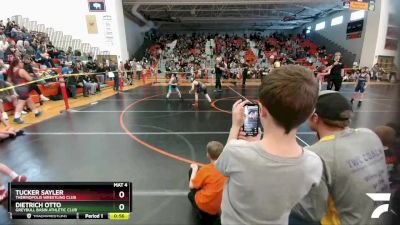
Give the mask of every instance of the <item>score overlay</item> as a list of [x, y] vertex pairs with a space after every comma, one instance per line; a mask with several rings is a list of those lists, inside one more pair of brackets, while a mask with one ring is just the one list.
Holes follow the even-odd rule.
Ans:
[[25, 183], [9, 183], [9, 203], [8, 211], [11, 219], [98, 219], [127, 220], [132, 210], [132, 182], [27, 182]]

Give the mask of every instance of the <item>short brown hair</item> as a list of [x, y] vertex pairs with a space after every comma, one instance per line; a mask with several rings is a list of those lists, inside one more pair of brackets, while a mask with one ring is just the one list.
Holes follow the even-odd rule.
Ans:
[[207, 152], [209, 156], [212, 160], [216, 160], [222, 152], [224, 147], [223, 144], [217, 141], [212, 141], [207, 144]]
[[261, 103], [269, 112], [277, 124], [284, 128], [287, 135], [292, 129], [297, 127], [309, 117], [315, 108], [318, 96], [318, 84], [312, 72], [308, 69], [304, 67], [295, 65], [289, 65], [274, 69], [265, 79], [264, 79], [260, 88], [259, 98]]
[[380, 139], [383, 145], [383, 146], [388, 147], [392, 145], [395, 141], [396, 137], [396, 132], [392, 127], [386, 126], [379, 126], [375, 128], [374, 131]]

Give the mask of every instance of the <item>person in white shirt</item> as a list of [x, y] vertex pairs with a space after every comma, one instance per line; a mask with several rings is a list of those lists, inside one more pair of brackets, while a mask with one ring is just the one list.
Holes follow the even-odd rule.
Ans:
[[142, 63], [143, 62], [139, 61], [137, 62], [136, 63], [136, 75], [138, 78], [139, 81], [141, 78], [143, 67], [142, 68]]

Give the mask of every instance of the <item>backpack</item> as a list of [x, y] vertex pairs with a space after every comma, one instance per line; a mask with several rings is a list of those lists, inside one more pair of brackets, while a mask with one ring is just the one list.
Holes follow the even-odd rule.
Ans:
[[50, 96], [49, 97], [50, 100], [55, 101], [63, 100], [63, 95], [61, 93], [61, 89], [59, 86], [58, 90], [58, 94]]

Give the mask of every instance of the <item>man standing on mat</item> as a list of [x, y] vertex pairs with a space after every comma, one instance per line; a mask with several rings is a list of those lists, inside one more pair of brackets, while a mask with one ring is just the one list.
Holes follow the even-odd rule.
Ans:
[[207, 144], [207, 158], [209, 159], [210, 163], [200, 168], [197, 164], [191, 164], [189, 174], [189, 185], [190, 191], [188, 195], [189, 200], [192, 204], [200, 218], [200, 225], [211, 225], [218, 221], [221, 208], [222, 193], [226, 178], [215, 168], [215, 162], [223, 150], [223, 144], [216, 141], [212, 141]]
[[243, 65], [242, 78], [242, 87], [244, 88], [246, 85], [246, 79], [247, 81], [249, 71], [248, 66], [245, 62]]
[[330, 65], [328, 66], [327, 70], [330, 70], [330, 75], [329, 73], [328, 79], [327, 90], [332, 90], [334, 84], [335, 88], [335, 91], [340, 91], [344, 74], [343, 66], [342, 61], [342, 56], [340, 52], [336, 52], [334, 58], [334, 62]]
[[226, 71], [226, 65], [223, 61], [222, 57], [220, 55], [218, 58], [217, 56], [215, 68], [216, 80], [215, 88], [214, 92], [222, 92], [221, 78], [224, 71]]

